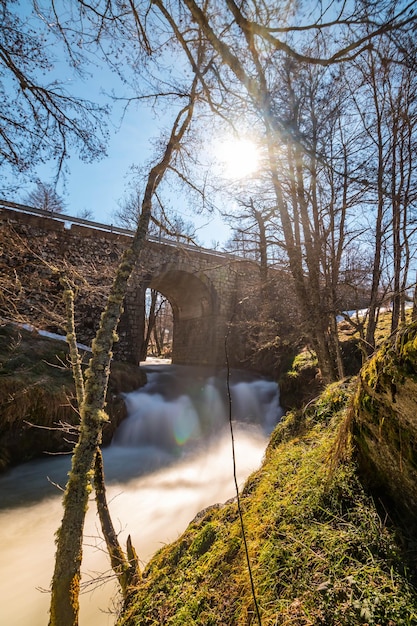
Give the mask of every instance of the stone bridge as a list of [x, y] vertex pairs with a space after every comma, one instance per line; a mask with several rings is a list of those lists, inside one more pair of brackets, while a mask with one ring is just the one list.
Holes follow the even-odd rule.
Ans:
[[[115, 346], [115, 354], [119, 359], [134, 363], [139, 363], [145, 327], [145, 293], [147, 288], [153, 288], [165, 296], [172, 306], [174, 322], [172, 361], [179, 364], [207, 364], [222, 366], [225, 361], [225, 338], [229, 324], [234, 314], [237, 303], [259, 279], [259, 268], [255, 263], [235, 256], [161, 238], [149, 237], [145, 245], [129, 283], [124, 305], [124, 310], [118, 329], [119, 341]], [[127, 230], [59, 214], [53, 214], [0, 200], [0, 226], [11, 228], [27, 240], [29, 246], [37, 246], [38, 252], [51, 261], [56, 261], [61, 258], [81, 267], [94, 265], [96, 284], [100, 282], [99, 275], [106, 276], [114, 272], [123, 250], [128, 246], [133, 233]]]
[[145, 293], [147, 288], [155, 289], [168, 299], [172, 307], [174, 323], [172, 361], [179, 364], [207, 364], [224, 365], [225, 353], [224, 343], [228, 325], [232, 318], [238, 301], [243, 294], [242, 289], [259, 278], [259, 269], [255, 264], [230, 255], [165, 240], [148, 239], [130, 281], [129, 288], [125, 298], [125, 309], [119, 327], [120, 347], [125, 353], [128, 361], [138, 361], [144, 331], [145, 315]]

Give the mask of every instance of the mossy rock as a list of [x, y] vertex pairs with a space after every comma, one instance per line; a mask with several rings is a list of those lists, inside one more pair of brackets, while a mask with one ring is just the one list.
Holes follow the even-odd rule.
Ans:
[[393, 337], [365, 364], [360, 373], [358, 389], [354, 401], [353, 435], [359, 463], [365, 483], [371, 488], [376, 496], [387, 503], [392, 514], [401, 517], [407, 522], [417, 523], [417, 323], [402, 329]]
[[314, 398], [318, 396], [323, 387], [323, 382], [320, 376], [316, 354], [309, 350], [305, 349], [295, 356], [288, 370], [279, 378], [280, 396], [280, 400], [282, 407], [286, 410], [300, 408]]

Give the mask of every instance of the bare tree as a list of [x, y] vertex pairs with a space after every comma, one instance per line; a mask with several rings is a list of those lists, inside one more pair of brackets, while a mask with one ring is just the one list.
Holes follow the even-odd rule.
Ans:
[[365, 343], [367, 352], [371, 353], [375, 347], [375, 332], [381, 305], [386, 299], [389, 290], [392, 307], [392, 330], [397, 329], [401, 315], [404, 320], [404, 307], [408, 284], [408, 276], [413, 247], [410, 245], [415, 234], [413, 207], [415, 203], [417, 181], [412, 163], [416, 148], [416, 111], [415, 86], [417, 77], [415, 61], [416, 51], [413, 42], [407, 40], [406, 34], [399, 33], [396, 40], [409, 42], [400, 49], [389, 40], [382, 41], [360, 59], [355, 60], [356, 77], [351, 75], [349, 86], [352, 91], [352, 102], [361, 121], [363, 135], [366, 139], [365, 145], [361, 148], [363, 164], [361, 173], [364, 180], [363, 206], [373, 219], [368, 225], [369, 235], [373, 251], [372, 280]]
[[77, 213], [77, 217], [78, 217], [85, 220], [94, 220], [94, 214], [92, 210], [88, 208], [84, 208]]
[[274, 226], [271, 222], [275, 212], [275, 207], [270, 208], [258, 205], [252, 197], [248, 200], [238, 200], [240, 210], [237, 210], [232, 213], [223, 212], [223, 215], [229, 220], [233, 230], [233, 235], [226, 247], [228, 250], [237, 252], [246, 258], [252, 258], [260, 263], [260, 278], [263, 283], [267, 283], [268, 271], [268, 267], [271, 263], [270, 250], [273, 244], [273, 232]]
[[[174, 105], [175, 120], [166, 142], [162, 141], [160, 147], [160, 158], [150, 167], [140, 205], [140, 213], [134, 237], [117, 270], [92, 348], [92, 356], [84, 376], [82, 370], [76, 344], [72, 288], [65, 276], [61, 276], [67, 308], [67, 340], [70, 346], [80, 421], [79, 437], [73, 453], [71, 469], [63, 500], [64, 508], [62, 522], [57, 534], [55, 564], [51, 587], [50, 626], [75, 626], [78, 622], [78, 603], [84, 520], [91, 488], [93, 468], [97, 467], [98, 447], [101, 442], [103, 424], [108, 419], [104, 409], [112, 350], [128, 281], [140, 254], [151, 220], [153, 204], [166, 173], [175, 160], [192, 120], [195, 103], [199, 95], [199, 82], [195, 75], [204, 73], [205, 57], [200, 37], [192, 45], [200, 49], [198, 66], [191, 66], [191, 75], [182, 80], [180, 88], [168, 84], [169, 99]], [[27, 109], [17, 108], [19, 116], [16, 126], [21, 125], [26, 152], [13, 151], [8, 162], [23, 169], [44, 150], [55, 144], [59, 174], [67, 153], [70, 136], [81, 141], [91, 151], [97, 144], [94, 128], [81, 130], [69, 116], [71, 106], [77, 108], [80, 102], [68, 96], [56, 85], [47, 90], [37, 84], [28, 70], [24, 75], [14, 62], [20, 48], [28, 63], [32, 58], [34, 71], [46, 69], [42, 47], [36, 39], [36, 49], [30, 47], [27, 40], [20, 39], [17, 49], [8, 50], [0, 48], [0, 60], [5, 63], [16, 81], [16, 92]], [[105, 57], [115, 68], [122, 66], [108, 55], [112, 46], [108, 39], [104, 42], [105, 35], [118, 29], [120, 47], [124, 47], [127, 26], [134, 49], [136, 45], [144, 55], [151, 53], [148, 37], [135, 9], [128, 16], [119, 3], [107, 3], [103, 14], [82, 2], [75, 3], [80, 21], [76, 25], [75, 14], [71, 14], [71, 22], [62, 22], [56, 12], [56, 4], [52, 3], [46, 24], [62, 37], [70, 57], [75, 64], [80, 60], [77, 51], [81, 27], [84, 36], [93, 30], [92, 47], [101, 46]], [[4, 33], [9, 28], [16, 35], [22, 23], [8, 12], [8, 4], [6, 0], [0, 6], [6, 19], [2, 25]], [[19, 148], [19, 135], [4, 134], [7, 146]], [[123, 574], [126, 562], [122, 558], [116, 568], [122, 588], [125, 584]], [[40, 6], [36, 2], [36, 11], [42, 16]], [[29, 123], [23, 125], [25, 112]], [[13, 111], [13, 101], [7, 103]], [[12, 49], [13, 40], [11, 36], [9, 43]], [[158, 95], [165, 96], [162, 88]]]
[[[9, 0], [1, 0], [0, 8], [0, 167], [14, 175], [30, 172], [40, 163], [50, 160], [56, 163], [56, 176], [60, 174], [71, 148], [75, 148], [83, 159], [89, 160], [101, 157], [105, 152], [105, 108], [69, 93], [65, 84], [57, 79], [52, 50], [53, 32], [52, 23], [48, 24], [38, 11], [31, 12], [30, 7], [23, 9], [20, 5]], [[77, 73], [78, 64], [73, 64], [73, 70]]]
[[[184, 0], [190, 17], [187, 27], [193, 22], [199, 25], [217, 56], [214, 65], [218, 77], [218, 90], [232, 99], [240, 99], [243, 89], [247, 102], [247, 107], [262, 124], [270, 174], [286, 252], [306, 331], [317, 354], [323, 377], [329, 381], [341, 374], [334, 317], [333, 295], [322, 298], [322, 279], [326, 257], [323, 252], [331, 235], [322, 216], [319, 179], [323, 166], [326, 147], [317, 125], [317, 97], [329, 106], [332, 97], [317, 91], [319, 76], [331, 91], [332, 66], [350, 62], [371, 50], [374, 42], [383, 36], [390, 38], [397, 30], [410, 28], [416, 19], [411, 5], [404, 6], [395, 2], [381, 2], [377, 8], [372, 3], [358, 1], [354, 7], [343, 5], [333, 19], [327, 20], [329, 7], [318, 3], [309, 14], [309, 22], [301, 12], [297, 25], [281, 5], [275, 8], [256, 2], [240, 4], [227, 0], [221, 10], [211, 2], [202, 5], [194, 0]], [[289, 109], [278, 98], [282, 84], [276, 82], [276, 73], [284, 59], [289, 67], [286, 96], [291, 108], [288, 119], [281, 113]], [[332, 234], [338, 233], [337, 250], [332, 243], [334, 254], [343, 249], [344, 209], [342, 205]], [[303, 71], [304, 77], [310, 74], [307, 90], [293, 93], [297, 71]], [[288, 178], [282, 176], [281, 145], [287, 150]], [[340, 258], [327, 275], [335, 284]], [[168, 9], [161, 0], [155, 3], [165, 15]], [[342, 167], [342, 179], [353, 174]], [[171, 13], [169, 19], [179, 29], [179, 23]], [[332, 221], [335, 214], [332, 208], [327, 216]], [[181, 33], [185, 32], [185, 21], [182, 17]], [[294, 32], [303, 33], [303, 37], [293, 37]], [[179, 40], [188, 52], [186, 42]], [[343, 184], [340, 197], [343, 203]], [[228, 116], [223, 107], [221, 113]]]
[[[415, 257], [414, 249], [416, 229], [415, 218], [417, 195], [417, 178], [414, 165], [414, 159], [417, 152], [417, 100], [416, 96], [417, 82], [417, 66], [410, 67], [405, 64], [397, 64], [393, 54], [389, 79], [389, 113], [388, 122], [391, 151], [390, 168], [391, 178], [388, 188], [390, 197], [392, 221], [392, 254], [393, 266], [392, 331], [397, 330], [400, 320], [405, 321], [405, 307], [409, 282], [409, 268]], [[407, 42], [407, 49], [409, 54], [413, 46], [413, 42]]]
[[29, 192], [25, 198], [25, 203], [32, 207], [38, 208], [51, 213], [62, 213], [65, 207], [65, 203], [62, 197], [57, 192], [53, 184], [38, 182], [35, 188], [30, 192]]

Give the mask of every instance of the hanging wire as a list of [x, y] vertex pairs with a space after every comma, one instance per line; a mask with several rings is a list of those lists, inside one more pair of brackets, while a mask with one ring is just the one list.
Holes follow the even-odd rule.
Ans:
[[225, 337], [225, 341], [226, 377], [226, 382], [228, 406], [228, 418], [231, 437], [233, 468], [233, 473], [237, 502], [239, 517], [247, 564], [251, 588], [251, 592], [253, 598], [258, 625], [262, 626], [261, 617], [256, 595], [252, 571], [244, 524], [237, 476], [236, 464], [235, 443], [232, 419], [232, 402], [230, 386], [230, 366], [228, 348], [228, 341], [229, 339], [231, 326], [235, 315], [233, 315], [230, 321]]

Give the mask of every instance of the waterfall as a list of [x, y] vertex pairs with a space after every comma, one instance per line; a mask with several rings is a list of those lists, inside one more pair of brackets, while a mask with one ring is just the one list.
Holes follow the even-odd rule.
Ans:
[[[125, 396], [128, 416], [116, 431], [112, 444], [103, 451], [109, 506], [122, 546], [130, 533], [141, 561], [145, 564], [160, 546], [176, 539], [201, 509], [234, 496], [233, 473], [229, 425], [229, 403], [224, 372], [217, 374], [204, 369], [176, 366], [148, 366], [148, 382], [146, 386]], [[64, 485], [70, 462], [69, 456], [54, 456], [21, 465], [0, 476], [0, 530], [2, 538], [2, 557], [0, 561], [0, 623], [10, 626], [46, 626], [50, 594], [40, 591], [48, 589], [53, 572], [54, 536], [62, 517], [61, 493], [55, 484]], [[269, 434], [281, 415], [278, 387], [274, 382], [242, 372], [231, 372], [230, 393], [236, 448], [237, 475], [240, 485], [261, 462]], [[80, 626], [111, 626], [115, 621], [118, 598], [93, 502], [91, 501], [86, 521], [82, 570], [85, 593], [81, 597]], [[96, 582], [99, 574], [102, 585]]]

